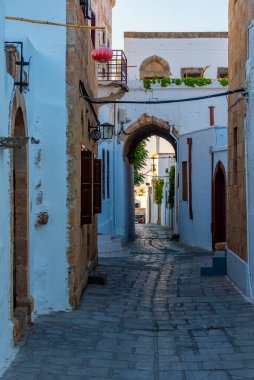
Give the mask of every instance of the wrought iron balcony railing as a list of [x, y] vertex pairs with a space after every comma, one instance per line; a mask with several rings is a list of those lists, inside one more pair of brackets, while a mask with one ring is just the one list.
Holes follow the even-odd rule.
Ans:
[[98, 65], [98, 80], [101, 81], [107, 81], [123, 83], [127, 84], [127, 75], [128, 71], [127, 66], [127, 59], [123, 51], [121, 50], [113, 50], [113, 57], [111, 61], [107, 63]]

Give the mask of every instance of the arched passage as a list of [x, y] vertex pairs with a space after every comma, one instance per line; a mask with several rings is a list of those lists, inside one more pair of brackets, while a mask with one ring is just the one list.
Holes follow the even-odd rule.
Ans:
[[214, 174], [213, 183], [213, 250], [215, 247], [215, 243], [226, 242], [226, 174], [225, 169], [223, 164], [220, 160], [216, 166]]
[[168, 122], [158, 118], [144, 114], [136, 122], [132, 123], [120, 137], [124, 144], [123, 149], [123, 157], [125, 169], [125, 178], [124, 201], [126, 213], [125, 216], [125, 227], [127, 232], [126, 234], [129, 239], [133, 239], [135, 235], [135, 211], [134, 193], [133, 164], [134, 155], [137, 145], [143, 140], [152, 136], [157, 136], [162, 138], [169, 142], [173, 148], [176, 156], [177, 154], [177, 133], [173, 126], [171, 126]]
[[[27, 323], [28, 323], [31, 317], [31, 301], [29, 295], [29, 216], [28, 201], [29, 197], [28, 180], [28, 150], [27, 146], [20, 148], [15, 148], [13, 151], [13, 196], [12, 200], [13, 208], [13, 269], [12, 273], [13, 295], [12, 299], [13, 307], [13, 314], [15, 323], [14, 336], [20, 336]], [[27, 137], [24, 114], [20, 106], [14, 117], [14, 126], [13, 133], [14, 137]]]
[[129, 126], [125, 132], [126, 134], [120, 136], [125, 143], [123, 152], [123, 156], [124, 160], [128, 159], [131, 164], [133, 161], [133, 156], [136, 148], [139, 143], [146, 138], [150, 137], [154, 135], [161, 137], [168, 141], [173, 147], [177, 157], [177, 145], [176, 140], [178, 136], [177, 132], [174, 127], [169, 125], [169, 123], [161, 119], [151, 116], [146, 115], [142, 115], [137, 121]]

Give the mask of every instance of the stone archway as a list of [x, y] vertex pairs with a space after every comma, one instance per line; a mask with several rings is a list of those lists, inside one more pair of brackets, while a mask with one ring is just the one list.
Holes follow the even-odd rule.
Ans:
[[168, 62], [164, 59], [156, 55], [153, 55], [143, 61], [140, 67], [140, 80], [142, 80], [148, 78], [155, 78], [153, 77], [162, 78], [169, 77], [170, 75], [170, 67]]
[[227, 208], [226, 201], [226, 172], [223, 164], [220, 160], [216, 166], [214, 173], [213, 184], [213, 249], [215, 249], [215, 244], [217, 243], [226, 242], [226, 206]]
[[169, 125], [169, 123], [161, 119], [143, 114], [137, 121], [133, 123], [126, 129], [125, 134], [121, 134], [121, 139], [125, 142], [123, 152], [123, 158], [125, 161], [127, 157], [130, 163], [134, 162], [133, 161], [133, 155], [138, 144], [143, 140], [154, 135], [161, 137], [168, 141], [173, 147], [177, 157], [177, 142], [178, 132], [174, 128], [174, 127]]
[[[12, 246], [12, 316], [14, 323], [14, 338], [21, 336], [23, 330], [31, 320], [31, 316], [33, 305], [32, 299], [29, 294], [29, 188], [28, 177], [28, 148], [26, 144], [24, 147], [13, 149], [12, 164]], [[25, 113], [22, 107], [18, 106], [13, 113], [13, 137], [27, 137]], [[14, 107], [18, 105], [17, 99], [14, 103]]]
[[[124, 223], [126, 232], [126, 235], [130, 241], [135, 237], [135, 211], [134, 196], [133, 161], [135, 151], [138, 144], [145, 139], [152, 136], [158, 136], [168, 141], [174, 149], [176, 158], [177, 156], [177, 144], [178, 132], [166, 121], [143, 113], [140, 118], [129, 126], [120, 136], [123, 143], [123, 155], [125, 175], [123, 193], [122, 197], [125, 211], [125, 219]], [[175, 213], [177, 212], [175, 208]], [[176, 203], [177, 205], [177, 198]]]

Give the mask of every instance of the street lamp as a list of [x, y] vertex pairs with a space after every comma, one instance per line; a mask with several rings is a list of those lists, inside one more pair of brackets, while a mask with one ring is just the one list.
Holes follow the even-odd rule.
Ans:
[[107, 140], [111, 139], [113, 138], [114, 130], [114, 125], [111, 124], [107, 122], [106, 123], [100, 124], [100, 126], [102, 129], [102, 139]]
[[98, 126], [94, 126], [90, 124], [88, 124], [89, 136], [94, 142], [95, 140], [95, 142], [100, 140], [101, 138], [101, 132], [99, 127]]

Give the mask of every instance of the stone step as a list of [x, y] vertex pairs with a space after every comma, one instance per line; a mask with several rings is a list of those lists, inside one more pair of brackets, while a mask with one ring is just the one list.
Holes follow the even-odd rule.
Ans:
[[200, 272], [201, 276], [225, 276], [227, 273], [227, 263], [226, 256], [225, 252], [216, 252], [214, 257], [212, 259], [212, 263], [208, 263], [203, 267], [202, 267]]

